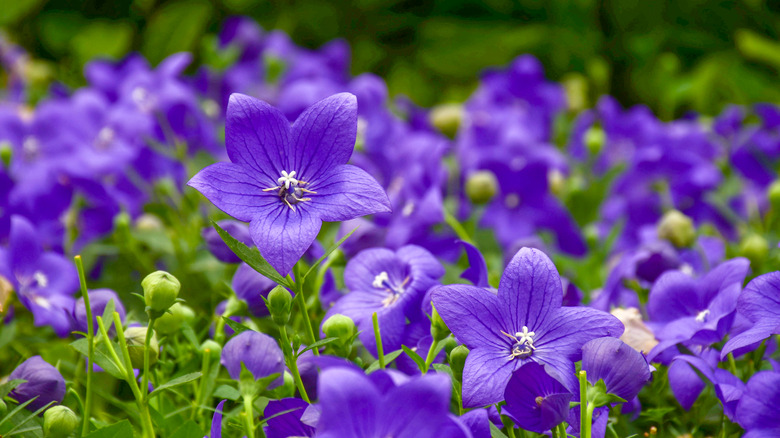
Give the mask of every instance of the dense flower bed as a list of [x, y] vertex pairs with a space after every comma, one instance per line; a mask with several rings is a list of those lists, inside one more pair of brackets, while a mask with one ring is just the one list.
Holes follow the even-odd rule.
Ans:
[[370, 437], [669, 436], [780, 436], [780, 365], [777, 354], [780, 326], [780, 106], [729, 107], [713, 120], [692, 114], [668, 123], [641, 106], [627, 109], [606, 95], [591, 109], [575, 113], [561, 84], [546, 80], [541, 63], [528, 55], [486, 73], [467, 102], [426, 109], [405, 98], [390, 99], [383, 80], [371, 74], [349, 75], [349, 46], [337, 40], [315, 51], [299, 48], [282, 32], [265, 32], [248, 19], [233, 18], [218, 35], [223, 67], [202, 67], [193, 75], [182, 74], [191, 62], [189, 53], [175, 54], [154, 68], [138, 55], [116, 62], [93, 60], [84, 71], [89, 86], [74, 90], [55, 85], [45, 99], [30, 107], [26, 94], [26, 54], [0, 41], [0, 57], [9, 78], [0, 106], [0, 297], [0, 436], [165, 436]]

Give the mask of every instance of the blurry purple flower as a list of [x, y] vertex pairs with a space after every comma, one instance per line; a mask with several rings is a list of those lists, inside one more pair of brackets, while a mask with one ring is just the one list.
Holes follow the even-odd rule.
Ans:
[[[700, 357], [696, 356], [680, 355], [674, 358], [673, 365], [678, 362], [683, 362], [689, 364], [703, 375], [714, 387], [716, 395], [721, 402], [724, 414], [733, 421], [735, 420], [737, 405], [741, 399], [746, 386], [740, 379], [733, 375], [729, 371], [717, 367], [717, 351], [710, 355], [706, 350]], [[679, 398], [682, 404], [691, 404], [697, 399], [690, 394], [686, 394]], [[692, 376], [674, 376], [671, 374], [669, 376], [671, 386], [673, 379], [686, 378], [692, 378]], [[677, 383], [674, 384], [679, 388], [671, 387], [676, 394], [681, 389]], [[692, 389], [696, 390], [698, 386], [692, 385], [689, 380], [687, 383]], [[679, 370], [674, 373], [680, 374]], [[672, 371], [670, 366], [670, 374]]]
[[310, 437], [314, 436], [315, 431], [314, 427], [304, 424], [301, 419], [309, 404], [298, 398], [287, 398], [278, 400], [271, 400], [266, 407], [263, 414], [265, 418], [269, 418], [264, 429], [266, 438]]
[[53, 252], [44, 252], [36, 230], [26, 219], [20, 216], [12, 216], [11, 234], [8, 248], [0, 248], [0, 274], [8, 279], [14, 287], [20, 300], [33, 314], [36, 326], [51, 326], [60, 338], [67, 336], [71, 329], [71, 316], [75, 301], [73, 295], [78, 288], [78, 279], [74, 265], [64, 257]]
[[461, 274], [461, 278], [468, 280], [475, 286], [484, 288], [491, 289], [488, 279], [488, 273], [486, 261], [480, 251], [473, 245], [464, 241], [459, 241], [466, 253], [469, 264], [469, 267]]
[[[109, 301], [113, 301], [115, 311], [119, 313], [121, 320], [124, 321], [126, 314], [123, 304], [114, 290], [106, 289], [96, 289], [89, 291], [91, 310], [93, 318], [93, 329], [96, 334], [98, 329], [97, 322], [97, 316], [102, 316]], [[75, 320], [75, 325], [74, 329], [86, 333], [88, 330], [88, 326], [85, 303], [83, 296], [74, 303], [73, 316]]]
[[628, 401], [633, 399], [650, 379], [651, 375], [651, 368], [644, 356], [619, 339], [615, 338], [604, 337], [591, 340], [582, 346], [582, 369], [586, 370], [588, 381], [594, 385], [600, 380], [604, 381], [608, 393], [616, 395]]
[[746, 433], [743, 438], [754, 438], [776, 436], [780, 436], [780, 418], [777, 414], [777, 407], [780, 403], [780, 372], [772, 371], [760, 371], [751, 377], [747, 384], [736, 409], [736, 422], [745, 429]]
[[745, 347], [758, 343], [774, 334], [780, 334], [780, 271], [760, 275], [752, 280], [738, 297], [737, 306], [737, 312], [752, 322], [753, 327], [732, 337], [724, 346], [721, 352], [721, 359], [729, 353], [739, 348]]
[[394, 382], [390, 373], [375, 372], [368, 376], [361, 372], [346, 368], [326, 369], [319, 380], [319, 402], [321, 414], [317, 427], [317, 436], [321, 438], [359, 438], [370, 437], [421, 438], [446, 436], [452, 438], [466, 437], [470, 435], [468, 429], [449, 413], [451, 382], [445, 374], [429, 374], [398, 383]]
[[679, 343], [705, 346], [720, 341], [731, 327], [744, 279], [749, 269], [749, 260], [742, 258], [737, 258], [722, 263], [700, 278], [696, 279], [680, 271], [668, 271], [657, 279], [650, 292], [647, 305], [647, 310], [655, 336], [660, 342], [649, 355], [650, 360], [668, 348]]
[[323, 321], [331, 315], [338, 313], [352, 318], [361, 333], [359, 339], [373, 355], [377, 353], [372, 321], [372, 314], [376, 311], [385, 352], [400, 349], [407, 320], [416, 321], [423, 317], [420, 311], [422, 299], [426, 291], [438, 283], [438, 279], [444, 274], [444, 269], [437, 259], [423, 248], [408, 244], [394, 252], [384, 248], [376, 248], [363, 251], [348, 262], [344, 272], [344, 282], [350, 292], [341, 297], [328, 312]]
[[463, 402], [466, 407], [482, 406], [500, 401], [512, 373], [526, 363], [533, 361], [548, 366], [547, 371], [556, 375], [568, 389], [573, 390], [577, 385], [574, 375], [574, 362], [580, 359], [582, 345], [591, 339], [607, 336], [619, 336], [623, 331], [623, 324], [613, 316], [591, 308], [561, 306], [563, 294], [559, 275], [549, 258], [542, 251], [524, 248], [515, 255], [503, 274], [497, 294], [472, 286], [452, 285], [436, 288], [432, 294], [433, 302], [439, 313], [456, 338], [467, 345], [471, 351], [466, 360], [463, 377]]
[[[241, 259], [227, 246], [217, 232], [213, 227], [208, 227], [203, 230], [202, 235], [206, 243], [208, 250], [219, 260], [226, 263], [241, 263]], [[241, 242], [247, 245], [253, 245], [252, 239], [249, 232], [249, 228], [244, 224], [240, 222], [232, 220], [223, 220], [218, 222], [218, 225], [236, 239]]]
[[268, 309], [262, 297], [267, 297], [269, 293], [277, 284], [255, 270], [245, 263], [241, 263], [234, 274], [232, 281], [232, 287], [237, 297], [247, 303], [248, 309], [251, 314], [256, 317], [261, 317], [269, 315]]
[[21, 379], [27, 381], [13, 389], [9, 395], [19, 403], [25, 402], [36, 397], [38, 397], [27, 406], [28, 410], [34, 411], [41, 408], [51, 402], [60, 403], [63, 399], [65, 394], [66, 388], [65, 380], [57, 369], [42, 359], [41, 356], [33, 356], [22, 363], [8, 376], [9, 380]]
[[557, 380], [550, 376], [545, 370], [545, 366], [532, 362], [528, 362], [514, 372], [507, 385], [504, 395], [506, 402], [505, 410], [518, 426], [524, 429], [539, 433], [548, 431], [565, 420], [569, 412], [569, 403], [574, 395]]
[[209, 436], [203, 438], [222, 438], [222, 427], [223, 407], [226, 401], [227, 400], [222, 400], [217, 406], [214, 412]]
[[268, 335], [254, 331], [248, 330], [230, 339], [223, 348], [220, 362], [228, 371], [231, 378], [237, 381], [240, 377], [243, 363], [256, 379], [264, 378], [276, 373], [280, 374], [279, 378], [270, 387], [278, 386], [281, 382], [283, 372], [285, 367], [283, 354], [276, 341]]
[[308, 108], [292, 126], [278, 110], [264, 102], [244, 95], [233, 94], [229, 103], [226, 130], [226, 144], [231, 163], [217, 163], [202, 170], [187, 183], [201, 192], [219, 208], [239, 220], [250, 222], [250, 234], [261, 253], [276, 270], [285, 276], [315, 239], [323, 221], [342, 221], [368, 214], [389, 211], [389, 203], [385, 193], [372, 177], [359, 168], [347, 164], [355, 143], [357, 110], [355, 97], [349, 94], [339, 94], [321, 101]]

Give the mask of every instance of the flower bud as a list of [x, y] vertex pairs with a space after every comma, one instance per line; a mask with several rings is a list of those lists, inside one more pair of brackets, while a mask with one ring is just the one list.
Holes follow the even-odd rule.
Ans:
[[431, 330], [431, 335], [435, 342], [441, 341], [447, 337], [450, 333], [449, 329], [440, 316], [433, 305], [432, 307]]
[[762, 236], [755, 233], [751, 233], [744, 238], [740, 244], [739, 249], [740, 255], [749, 259], [752, 266], [759, 264], [765, 260], [769, 251], [769, 245], [766, 239]]
[[66, 406], [59, 405], [49, 408], [44, 414], [43, 430], [45, 438], [66, 438], [79, 426], [79, 420], [76, 414]]
[[604, 145], [606, 140], [606, 136], [603, 130], [600, 126], [593, 125], [586, 131], [584, 141], [586, 147], [591, 154], [598, 154], [602, 149]]
[[472, 203], [480, 205], [488, 202], [496, 195], [498, 188], [498, 182], [495, 176], [492, 172], [485, 170], [473, 172], [468, 178], [465, 185], [465, 190], [468, 197]]
[[161, 313], [168, 309], [175, 301], [181, 288], [179, 280], [168, 272], [162, 271], [157, 271], [146, 276], [142, 282], [146, 306], [153, 312]]
[[219, 359], [222, 351], [222, 346], [214, 340], [209, 339], [203, 342], [200, 347], [200, 351], [204, 354], [209, 355], [212, 360]]
[[230, 339], [222, 349], [221, 358], [221, 364], [227, 369], [231, 379], [240, 380], [242, 363], [253, 376], [255, 380], [267, 377], [276, 373], [280, 374], [278, 381], [269, 388], [283, 384], [281, 375], [285, 367], [284, 356], [275, 339], [265, 334], [253, 331], [245, 331]]
[[180, 329], [185, 319], [186, 311], [187, 307], [177, 302], [170, 307], [168, 312], [163, 313], [160, 317], [156, 319], [154, 327], [155, 332], [164, 335], [168, 335], [174, 333]]
[[27, 409], [34, 411], [43, 407], [51, 402], [61, 403], [63, 399], [66, 391], [65, 380], [56, 368], [45, 361], [39, 356], [33, 356], [22, 363], [9, 375], [8, 380], [14, 380], [19, 379], [27, 381], [14, 388], [8, 395], [20, 404], [35, 398], [31, 403], [27, 405]]
[[462, 375], [465, 364], [466, 359], [469, 353], [468, 348], [464, 345], [459, 345], [452, 350], [449, 356], [449, 363], [453, 373], [453, 375], [458, 381], [462, 381]]
[[558, 195], [562, 194], [566, 186], [566, 177], [560, 170], [556, 169], [552, 169], [548, 171], [548, 185], [550, 190], [553, 194]]
[[[125, 332], [125, 337], [131, 362], [133, 367], [139, 369], [144, 368], [144, 356], [145, 340], [147, 332], [147, 327], [129, 327]], [[158, 361], [159, 345], [155, 334], [153, 334], [150, 343], [149, 365], [152, 366]]]
[[449, 103], [451, 104], [445, 104], [434, 107], [429, 114], [429, 119], [432, 125], [436, 127], [439, 131], [451, 139], [456, 136], [463, 119], [463, 107], [459, 104]]
[[322, 328], [323, 332], [327, 337], [332, 338], [334, 337], [339, 339], [338, 342], [344, 345], [350, 341], [355, 332], [355, 325], [353, 320], [345, 315], [335, 314], [330, 317], [323, 323]]
[[266, 304], [274, 322], [283, 327], [289, 321], [292, 301], [292, 296], [288, 290], [282, 286], [277, 286], [269, 292]]
[[0, 144], [0, 160], [5, 168], [9, 168], [13, 154], [13, 150], [10, 143], [6, 141], [2, 141]]
[[665, 213], [658, 225], [657, 230], [659, 238], [667, 240], [675, 246], [679, 248], [688, 247], [694, 243], [696, 236], [695, 228], [691, 219], [677, 210], [671, 210]]
[[776, 210], [780, 211], [780, 180], [775, 180], [769, 187], [767, 191], [767, 195], [770, 205]]

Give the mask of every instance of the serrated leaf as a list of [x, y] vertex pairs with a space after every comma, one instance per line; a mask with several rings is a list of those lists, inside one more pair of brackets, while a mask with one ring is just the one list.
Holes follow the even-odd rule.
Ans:
[[211, 220], [213, 226], [227, 246], [242, 260], [258, 272], [280, 285], [287, 287], [291, 286], [262, 256], [256, 248], [251, 248], [236, 239], [218, 225], [215, 221]]
[[300, 356], [307, 351], [324, 346], [333, 342], [337, 341], [338, 339], [337, 337], [334, 337], [330, 338], [326, 338], [315, 342], [310, 345], [304, 349], [297, 353], [296, 357]]
[[421, 372], [425, 373], [426, 367], [425, 360], [421, 356], [411, 349], [404, 345], [402, 345], [402, 349], [417, 365]]
[[134, 434], [132, 426], [128, 420], [124, 420], [113, 424], [104, 428], [99, 429], [85, 436], [84, 438], [133, 438]]
[[222, 316], [222, 318], [229, 327], [234, 330], [235, 334], [239, 334], [245, 331], [252, 331], [252, 329], [227, 317]]
[[349, 238], [359, 227], [356, 227], [353, 229], [333, 245], [327, 249], [323, 255], [311, 266], [303, 276], [303, 281], [325, 260]]
[[[106, 372], [117, 379], [123, 380], [125, 376], [120, 365], [116, 364], [109, 355], [104, 344], [101, 342], [94, 346], [93, 357], [94, 362]], [[83, 355], [87, 357], [89, 353], [88, 348], [88, 342], [86, 338], [82, 338], [71, 343], [70, 346]], [[115, 346], [115, 350], [120, 359], [122, 355], [121, 349]]]
[[[404, 351], [400, 349], [384, 355], [385, 361], [386, 366], [396, 359]], [[372, 363], [366, 369], [366, 373], [370, 373], [379, 369], [380, 368], [379, 361], [377, 360]]]
[[202, 376], [202, 372], [196, 372], [194, 373], [190, 373], [171, 380], [159, 386], [151, 393], [150, 392], [149, 398], [155, 397], [164, 391], [172, 388], [176, 386], [184, 384], [197, 379]]
[[232, 401], [238, 400], [241, 396], [240, 392], [235, 388], [231, 386], [227, 385], [221, 385], [214, 391], [212, 397], [220, 399], [228, 399]]

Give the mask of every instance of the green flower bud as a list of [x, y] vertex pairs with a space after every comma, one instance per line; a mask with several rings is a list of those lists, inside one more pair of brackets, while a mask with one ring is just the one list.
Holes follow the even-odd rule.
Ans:
[[149, 213], [141, 215], [136, 221], [135, 224], [136, 229], [143, 231], [152, 231], [163, 230], [165, 226], [162, 221], [158, 216]]
[[459, 345], [452, 350], [449, 356], [449, 362], [454, 376], [458, 381], [462, 381], [462, 375], [466, 359], [469, 353], [468, 348], [463, 345]]
[[553, 169], [548, 172], [548, 184], [551, 192], [556, 195], [560, 195], [563, 191], [565, 187], [566, 183], [566, 177], [559, 169]]
[[739, 249], [740, 255], [748, 258], [753, 266], [757, 265], [765, 260], [769, 252], [769, 243], [764, 237], [758, 234], [752, 233], [744, 238], [740, 244]]
[[[145, 340], [147, 331], [147, 327], [131, 327], [125, 330], [125, 337], [132, 366], [139, 369], [144, 367], [144, 356]], [[149, 365], [152, 366], [158, 361], [159, 345], [155, 334], [153, 334], [150, 343]]]
[[671, 210], [665, 213], [658, 225], [657, 230], [659, 238], [667, 240], [675, 246], [679, 248], [688, 247], [692, 245], [696, 238], [696, 232], [692, 219], [677, 210]]
[[77, 416], [72, 410], [65, 406], [57, 405], [46, 410], [44, 414], [44, 422], [43, 427], [44, 437], [49, 438], [65, 438], [71, 435], [79, 425], [79, 420]]
[[212, 360], [219, 360], [221, 354], [222, 348], [220, 344], [213, 340], [210, 339], [203, 342], [200, 347], [200, 351], [204, 354], [208, 354]]
[[603, 130], [600, 126], [593, 125], [586, 131], [584, 141], [586, 147], [589, 152], [594, 155], [600, 152], [604, 145], [606, 141], [606, 136]]
[[197, 317], [195, 312], [191, 307], [184, 305], [182, 305], [180, 311], [183, 317], [184, 322], [188, 323], [192, 326], [195, 321]]
[[279, 325], [282, 326], [286, 325], [290, 318], [292, 300], [292, 296], [288, 290], [282, 286], [277, 286], [269, 292], [266, 302], [266, 304], [274, 322]]
[[488, 202], [496, 195], [498, 188], [498, 182], [495, 176], [492, 172], [484, 170], [473, 172], [468, 178], [465, 185], [465, 190], [468, 197], [472, 203], [480, 205]]
[[322, 328], [323, 333], [329, 338], [338, 338], [338, 341], [334, 342], [335, 346], [333, 347], [336, 352], [342, 356], [347, 357], [351, 352], [352, 347], [351, 342], [352, 338], [356, 331], [356, 328], [353, 320], [345, 315], [335, 314], [329, 318], [323, 323]]
[[174, 333], [180, 329], [185, 319], [188, 307], [176, 302], [169, 308], [169, 312], [165, 312], [155, 321], [154, 330], [162, 335], [168, 335]]
[[776, 210], [780, 211], [780, 180], [775, 180], [769, 187], [767, 192], [767, 196], [769, 200], [771, 206]]
[[151, 311], [159, 313], [164, 312], [174, 303], [179, 293], [181, 285], [178, 279], [168, 272], [162, 271], [157, 271], [146, 276], [142, 282], [142, 286], [144, 291], [144, 297], [146, 305]]
[[434, 306], [432, 311], [431, 326], [431, 335], [435, 342], [441, 341], [447, 337], [450, 333], [449, 329], [440, 316]]
[[7, 168], [10, 166], [11, 160], [13, 156], [13, 150], [11, 144], [7, 141], [0, 141], [0, 161], [2, 161], [3, 166]]
[[462, 122], [464, 113], [462, 105], [453, 103], [445, 104], [434, 107], [429, 114], [429, 119], [432, 125], [436, 127], [439, 131], [451, 139], [455, 137]]

